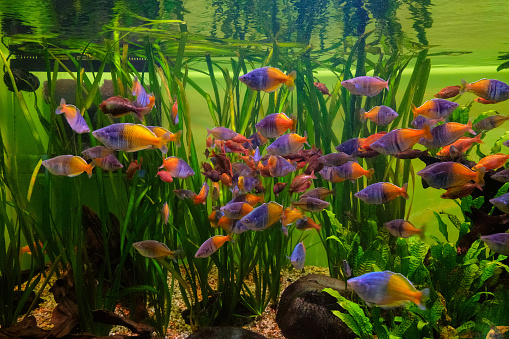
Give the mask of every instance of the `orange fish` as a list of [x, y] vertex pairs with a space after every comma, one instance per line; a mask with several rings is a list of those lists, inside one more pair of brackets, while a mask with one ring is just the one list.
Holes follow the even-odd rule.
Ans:
[[251, 89], [257, 91], [273, 92], [280, 88], [285, 83], [290, 91], [295, 87], [294, 81], [296, 77], [296, 71], [292, 71], [290, 74], [286, 75], [283, 72], [276, 68], [270, 67], [264, 67], [255, 69], [237, 78]]
[[208, 257], [214, 253], [228, 241], [231, 241], [232, 239], [230, 234], [229, 234], [225, 236], [221, 235], [217, 235], [212, 237], [208, 239], [202, 244], [198, 250], [195, 255], [195, 258], [204, 258]]
[[[24, 252], [25, 253], [29, 255], [32, 255], [32, 253], [29, 245], [27, 245], [20, 248], [20, 254], [21, 256]], [[33, 242], [33, 246], [36, 251], [43, 248], [44, 247], [43, 243], [39, 241], [39, 243]], [[44, 251], [44, 254], [46, 254], [46, 251]]]
[[315, 223], [312, 219], [305, 216], [303, 216], [303, 218], [297, 220], [296, 223], [296, 228], [300, 230], [317, 229], [315, 230], [320, 231], [321, 227], [322, 226]]
[[172, 124], [175, 125], [179, 123], [178, 112], [178, 103], [176, 99], [173, 105], [171, 112]]
[[94, 158], [91, 163], [105, 171], [114, 171], [124, 167], [113, 154], [108, 154], [107, 156], [100, 158]]
[[66, 100], [62, 97], [60, 105], [55, 112], [57, 114], [64, 114], [70, 126], [76, 133], [80, 134], [85, 133], [89, 133], [90, 129], [82, 115], [80, 114], [80, 110], [75, 106], [66, 104]]
[[159, 148], [163, 153], [167, 153], [168, 150], [166, 145], [170, 140], [171, 137], [170, 132], [159, 137], [158, 137], [149, 129], [145, 125], [126, 123], [117, 123], [99, 129], [92, 132], [93, 136], [108, 148], [112, 150], [119, 150], [127, 152], [133, 152], [145, 149], [154, 148]]
[[387, 155], [396, 154], [411, 148], [422, 138], [429, 140], [433, 139], [428, 125], [425, 125], [422, 130], [405, 128], [392, 130], [370, 145], [370, 148], [380, 153]]
[[317, 179], [313, 172], [311, 175], [302, 174], [298, 175], [292, 180], [289, 191], [291, 193], [297, 193], [306, 191], [311, 185], [313, 179]]
[[88, 164], [84, 159], [78, 156], [68, 155], [62, 155], [53, 158], [42, 161], [42, 165], [48, 169], [48, 171], [54, 175], [64, 175], [69, 177], [73, 177], [78, 175], [84, 172], [86, 172], [90, 179], [92, 175], [92, 170], [94, 167], [93, 163]]
[[428, 185], [434, 188], [438, 188], [447, 189], [456, 186], [462, 185], [472, 180], [480, 185], [484, 185], [484, 180], [485, 168], [482, 167], [475, 171], [462, 164], [454, 162], [439, 162], [429, 165], [417, 173], [420, 176], [425, 180]]
[[182, 159], [172, 156], [164, 159], [162, 165], [158, 168], [165, 168], [171, 175], [173, 177], [184, 179], [195, 174], [194, 170]]
[[147, 128], [151, 130], [157, 137], [161, 137], [166, 134], [168, 133], [169, 135], [169, 141], [171, 141], [175, 142], [176, 146], [179, 147], [181, 146], [181, 141], [180, 141], [182, 134], [182, 130], [180, 130], [175, 133], [173, 133], [162, 127], [158, 126], [147, 126]]
[[494, 104], [498, 103], [498, 101], [490, 100], [485, 99], [480, 97], [478, 97], [474, 99], [474, 101], [482, 104]]
[[[370, 149], [370, 145], [375, 142], [388, 132], [382, 131], [371, 135], [366, 138], [359, 138], [359, 151], [363, 151], [368, 150]], [[354, 159], [348, 159], [351, 160], [356, 160]]]
[[128, 168], [126, 172], [126, 177], [128, 180], [132, 180], [137, 171], [141, 168], [142, 163], [142, 159], [141, 157], [139, 164], [138, 161], [135, 159], [134, 158], [128, 167]]
[[133, 242], [133, 247], [143, 256], [149, 258], [158, 259], [162, 259], [166, 257], [171, 256], [174, 261], [177, 261], [177, 259], [181, 254], [183, 250], [177, 249], [179, 250], [172, 251], [168, 248], [166, 244], [160, 242], [155, 240], [146, 240], [134, 243]]
[[258, 122], [255, 126], [257, 131], [265, 138], [276, 138], [282, 135], [288, 128], [295, 132], [296, 123], [297, 121], [295, 117], [290, 118], [284, 113], [274, 113], [269, 115], [268, 115]]
[[473, 83], [468, 83], [462, 79], [460, 93], [471, 92], [484, 99], [499, 102], [509, 99], [509, 85], [508, 85], [501, 81], [493, 79], [482, 79], [477, 81]]
[[205, 204], [209, 191], [209, 185], [205, 182], [204, 182], [200, 191], [197, 195], [193, 197], [193, 202], [195, 205], [200, 204]]
[[231, 176], [230, 176], [226, 173], [222, 173], [220, 177], [220, 179], [223, 185], [228, 187], [232, 186], [232, 180]]
[[219, 184], [218, 182], [212, 182], [212, 188], [213, 186], [212, 193], [212, 200], [215, 201], [219, 200], [220, 189]]
[[443, 99], [432, 99], [427, 101], [419, 107], [417, 107], [412, 103], [411, 109], [414, 115], [414, 120], [417, 116], [421, 115], [429, 119], [438, 119], [448, 117], [459, 105], [458, 103], [450, 101]]
[[218, 227], [218, 222], [224, 215], [224, 213], [222, 211], [218, 210], [213, 210], [208, 217], [208, 219], [210, 222], [212, 227]]
[[482, 134], [480, 134], [473, 138], [466, 137], [462, 137], [458, 139], [458, 140], [451, 144], [443, 147], [438, 153], [437, 151], [437, 155], [441, 156], [445, 156], [450, 155], [450, 149], [453, 145], [459, 152], [463, 153], [469, 149], [474, 143], [484, 143], [481, 139]]
[[483, 158], [474, 166], [473, 165], [472, 170], [476, 170], [481, 168], [482, 167], [483, 167], [487, 170], [495, 170], [505, 165], [506, 161], [509, 159], [509, 155], [500, 153], [490, 155]]
[[368, 204], [383, 204], [395, 199], [400, 196], [406, 199], [409, 199], [407, 188], [408, 184], [406, 182], [401, 188], [393, 184], [386, 182], [378, 182], [368, 186], [362, 190], [354, 194], [354, 196], [360, 199], [364, 202]]
[[448, 188], [446, 192], [441, 195], [441, 198], [446, 199], [459, 199], [471, 195], [475, 189], [476, 188], [477, 188], [482, 191], [483, 190], [481, 186], [479, 184], [475, 183], [466, 183], [464, 184], [459, 186], [455, 186]]
[[467, 132], [476, 135], [476, 134], [472, 129], [472, 123], [470, 120], [467, 124], [463, 124], [454, 122], [445, 123], [441, 125], [435, 127], [431, 130], [432, 140], [427, 140], [423, 139], [418, 142], [428, 148], [439, 148], [451, 144], [455, 142]]
[[245, 202], [235, 202], [222, 207], [220, 209], [224, 214], [224, 215], [230, 219], [234, 220], [238, 220], [243, 218], [244, 216], [248, 214], [253, 210], [253, 206]]
[[338, 183], [347, 180], [353, 181], [365, 175], [368, 179], [371, 178], [375, 170], [372, 168], [368, 170], [363, 169], [357, 162], [353, 161], [349, 161], [341, 166], [333, 167], [325, 167], [319, 172], [325, 180], [335, 183]]
[[113, 154], [113, 151], [103, 146], [96, 146], [83, 150], [81, 153], [83, 156], [85, 160], [87, 160], [97, 158], [102, 158], [107, 156], [108, 155]]
[[242, 135], [238, 133], [237, 134], [237, 135], [230, 140], [233, 142], [242, 144], [245, 143], [251, 143], [252, 139], [249, 139]]
[[169, 172], [165, 170], [162, 170], [157, 172], [156, 176], [159, 176], [162, 181], [169, 183], [173, 182], [173, 178], [170, 172]]
[[395, 119], [398, 117], [398, 113], [391, 108], [387, 106], [376, 106], [366, 113], [364, 109], [361, 109], [360, 114], [360, 118], [363, 123], [367, 119], [371, 120], [374, 123], [378, 125], [387, 125], [391, 123]]
[[270, 203], [265, 203], [258, 207], [254, 209], [240, 220], [243, 225], [249, 229], [256, 231], [265, 229], [269, 227], [281, 219], [283, 212], [283, 207], [279, 204], [275, 202], [268, 202]]
[[434, 95], [436, 98], [447, 99], [454, 97], [458, 95], [459, 95], [460, 90], [461, 86], [447, 86]]
[[410, 222], [403, 219], [398, 219], [385, 223], [384, 225], [391, 234], [397, 237], [407, 238], [414, 235], [418, 235], [421, 239], [425, 239], [424, 238], [425, 227], [418, 229]]
[[296, 208], [285, 208], [283, 212], [282, 220], [282, 224], [283, 226], [287, 226], [293, 223], [299, 219], [303, 218], [304, 215], [303, 215], [302, 211]]
[[245, 202], [254, 207], [257, 204], [264, 201], [264, 200], [263, 196], [257, 196], [253, 194], [249, 193], [244, 193], [246, 194], [241, 194], [236, 197], [228, 203], [228, 204], [236, 202]]
[[218, 220], [217, 225], [217, 227], [219, 227], [228, 233], [231, 233], [233, 225], [234, 225], [234, 220], [233, 220], [229, 218], [225, 215], [224, 215]]
[[169, 207], [167, 202], [165, 202], [161, 210], [161, 214], [164, 224], [167, 224], [169, 219]]

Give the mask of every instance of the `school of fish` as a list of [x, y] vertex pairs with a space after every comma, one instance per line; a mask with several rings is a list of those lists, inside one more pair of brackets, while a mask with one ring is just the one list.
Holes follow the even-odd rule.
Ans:
[[[428, 187], [446, 190], [441, 198], [456, 199], [470, 195], [476, 189], [483, 190], [485, 175], [503, 182], [509, 182], [509, 170], [501, 169], [509, 158], [509, 154], [501, 153], [487, 156], [473, 164], [465, 160], [465, 153], [476, 143], [482, 143], [481, 134], [501, 125], [509, 116], [495, 115], [486, 118], [474, 125], [446, 121], [459, 106], [456, 102], [447, 100], [471, 91], [481, 104], [494, 104], [509, 99], [509, 85], [494, 79], [482, 79], [471, 84], [463, 80], [460, 86], [448, 86], [418, 107], [411, 105], [414, 120], [410, 124], [417, 128], [402, 128], [376, 133], [366, 138], [356, 138], [345, 141], [336, 147], [337, 153], [323, 154], [321, 150], [310, 146], [307, 135], [296, 134], [297, 119], [282, 112], [268, 114], [255, 125], [256, 130], [249, 138], [225, 127], [218, 126], [207, 130], [207, 161], [201, 164], [205, 180], [199, 192], [188, 190], [174, 190], [175, 196], [196, 205], [206, 204], [210, 189], [214, 207], [208, 218], [212, 227], [222, 229], [226, 234], [214, 235], [196, 247], [195, 258], [205, 258], [212, 255], [228, 242], [234, 243], [235, 237], [244, 232], [262, 232], [281, 221], [281, 230], [286, 237], [293, 229], [301, 231], [322, 229], [313, 219], [313, 214], [328, 208], [330, 204], [326, 199], [336, 191], [319, 187], [310, 189], [318, 175], [325, 180], [339, 185], [346, 180], [354, 181], [365, 176], [368, 184], [374, 173], [373, 169], [364, 169], [357, 159], [376, 157], [380, 154], [401, 159], [428, 157], [428, 150], [439, 150], [433, 162], [417, 173]], [[107, 171], [121, 170], [123, 166], [115, 156], [115, 151], [134, 152], [142, 150], [158, 149], [165, 155], [168, 151], [168, 143], [173, 141], [178, 148], [182, 131], [173, 133], [163, 127], [129, 123], [115, 123], [91, 132], [79, 109], [63, 100], [55, 113], [63, 115], [75, 133], [89, 133], [103, 145], [86, 149], [81, 155], [60, 155], [43, 161], [42, 165], [53, 175], [77, 176], [84, 172], [91, 178], [94, 166]], [[368, 273], [348, 280], [348, 287], [355, 291], [368, 305], [377, 305], [384, 308], [399, 307], [411, 302], [423, 309], [430, 289], [418, 291], [407, 278], [398, 273], [387, 271]], [[98, 107], [114, 119], [131, 113], [141, 121], [154, 107], [155, 100], [135, 77], [132, 87], [133, 99], [118, 97], [108, 98]], [[250, 90], [272, 92], [284, 85], [292, 91], [296, 77], [295, 71], [286, 74], [274, 67], [262, 67], [238, 77]], [[389, 182], [373, 182], [353, 195], [366, 204], [385, 204], [399, 197], [409, 199], [406, 182], [401, 187]], [[389, 88], [389, 82], [379, 77], [363, 76], [342, 81], [341, 85], [353, 95], [372, 97]], [[176, 179], [184, 180], [195, 175], [195, 170], [181, 158], [171, 156], [162, 159], [157, 175], [164, 182], [171, 183]], [[132, 245], [143, 256], [155, 259], [170, 257], [176, 261], [183, 254], [180, 249], [172, 251], [164, 244], [154, 240], [142, 240]], [[368, 120], [377, 125], [388, 125], [398, 118], [398, 112], [387, 106], [377, 106], [359, 113], [359, 125]], [[277, 182], [271, 189], [276, 196], [286, 190], [293, 196], [289, 207], [273, 201], [264, 202], [263, 194], [267, 188], [262, 185], [261, 177], [282, 178], [292, 174], [293, 180], [289, 183]], [[409, 220], [397, 219], [383, 224], [392, 236], [405, 238], [415, 235], [424, 238], [424, 228], [416, 228]], [[509, 232], [480, 237], [493, 252], [509, 255]], [[296, 247], [288, 258], [296, 270], [304, 269], [306, 250], [303, 240]], [[509, 214], [509, 193], [489, 200], [495, 207]], [[222, 206], [218, 205], [221, 189], [231, 190], [233, 199]], [[133, 161], [126, 172], [126, 178], [132, 179], [141, 166], [141, 162]], [[164, 223], [168, 223], [171, 210], [166, 202], [161, 209], [161, 217]], [[171, 110], [171, 123], [178, 124], [178, 106], [176, 100]], [[324, 84], [313, 83], [323, 95], [332, 96]], [[425, 150], [413, 149], [419, 143]]]

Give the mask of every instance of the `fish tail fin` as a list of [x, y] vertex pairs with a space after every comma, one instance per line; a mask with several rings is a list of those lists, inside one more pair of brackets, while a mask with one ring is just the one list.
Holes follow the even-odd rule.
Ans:
[[419, 111], [418, 113], [417, 108], [414, 103], [411, 103], [411, 110], [413, 114], [415, 120], [415, 118], [419, 115]]
[[297, 121], [297, 117], [293, 115], [291, 117], [292, 122], [291, 131], [293, 133], [297, 132], [296, 131]]
[[486, 170], [486, 168], [484, 167], [482, 167], [476, 170], [477, 174], [476, 180], [473, 180], [481, 186], [484, 186], [485, 182], [484, 181], [484, 177]]
[[295, 87], [294, 80], [295, 82], [296, 76], [296, 71], [294, 70], [289, 74], [287, 75], [286, 82], [285, 82], [288, 88], [288, 90], [292, 91]]
[[212, 132], [209, 128], [206, 128], [207, 132], [206, 138], [210, 137], [209, 136], [210, 134], [211, 136]]
[[85, 170], [89, 178], [93, 177], [92, 176], [92, 171], [95, 166], [95, 164], [96, 163], [92, 162], [87, 166], [86, 170]]
[[310, 145], [308, 141], [308, 138], [307, 131], [305, 131], [304, 134], [303, 139], [304, 137], [304, 143], [308, 145], [309, 147]]
[[468, 84], [463, 78], [461, 81], [461, 85], [459, 93], [460, 93], [460, 95], [465, 93], [468, 89]]
[[485, 141], [481, 140], [482, 134], [478, 134], [473, 140], [474, 142], [479, 143], [485, 143], [483, 142]]
[[181, 137], [183, 132], [181, 131], [183, 130], [180, 130], [176, 132], [173, 137], [174, 138], [173, 142], [174, 141], [176, 146], [179, 147], [181, 146]]
[[183, 249], [180, 247], [178, 247], [171, 255], [172, 260], [173, 260], [176, 264], [178, 259], [183, 259], [185, 255]]
[[431, 134], [430, 127], [428, 124], [425, 124], [422, 129], [424, 133], [424, 138], [428, 140], [428, 141], [432, 141], [433, 139], [433, 135]]
[[419, 238], [423, 241], [425, 240], [425, 236], [426, 224], [418, 231], [420, 231], [418, 235], [419, 235]]
[[467, 131], [472, 134], [474, 135], [478, 135], [477, 134], [472, 128], [472, 120], [469, 120], [467, 124], [468, 129]]
[[359, 116], [360, 120], [362, 123], [367, 119], [365, 110], [362, 107], [359, 112]]
[[385, 88], [389, 91], [389, 87], [390, 77], [390, 75], [385, 84]]
[[430, 289], [428, 288], [426, 288], [419, 292], [419, 294], [420, 294], [417, 306], [422, 310], [426, 310], [425, 301], [425, 300], [429, 298], [430, 293]]
[[367, 174], [366, 175], [367, 178], [370, 179], [371, 179], [373, 174], [374, 174], [374, 168], [370, 168], [372, 169], [369, 169]]
[[167, 143], [172, 140], [172, 133], [170, 132], [168, 132], [164, 134], [159, 138], [160, 140], [160, 147], [158, 147], [162, 152], [162, 153], [166, 154], [168, 151]]
[[408, 183], [405, 183], [402, 187], [401, 196], [405, 199], [409, 199], [409, 196], [407, 191], [408, 187]]

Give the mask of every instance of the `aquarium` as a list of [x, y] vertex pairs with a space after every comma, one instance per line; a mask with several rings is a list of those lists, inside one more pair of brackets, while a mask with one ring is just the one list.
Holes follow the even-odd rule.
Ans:
[[0, 331], [5, 337], [97, 337], [107, 335], [172, 338], [199, 337], [316, 338], [459, 338], [503, 338], [509, 328], [509, 168], [505, 167], [509, 156], [509, 52], [507, 45], [509, 8], [503, 0], [474, 1], [382, 0], [200, 1], [27, 1], [0, 2], [0, 56], [2, 65], [0, 143]]

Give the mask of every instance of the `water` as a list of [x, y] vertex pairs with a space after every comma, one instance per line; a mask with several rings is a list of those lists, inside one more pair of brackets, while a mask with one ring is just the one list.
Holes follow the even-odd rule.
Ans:
[[[223, 110], [231, 106], [221, 97], [228, 85], [219, 66], [232, 75], [232, 60], [238, 60], [239, 52], [257, 67], [277, 40], [280, 66], [285, 71], [304, 68], [302, 55], [309, 55], [310, 59], [326, 66], [313, 69], [313, 76], [332, 91], [352, 48], [362, 33], [374, 30], [366, 42], [367, 75], [374, 75], [372, 67], [377, 61], [381, 51], [386, 55], [410, 56], [428, 48], [431, 68], [427, 85], [423, 93], [423, 101], [431, 99], [442, 87], [459, 84], [462, 78], [472, 82], [484, 77], [509, 82], [508, 70], [497, 71], [497, 67], [504, 62], [498, 57], [509, 53], [509, 26], [504, 24], [509, 16], [509, 8], [505, 0], [479, 1], [474, 0], [436, 1], [351, 1], [339, 0], [223, 1], [207, 2], [190, 0], [186, 1], [102, 1], [0, 2], [0, 32], [3, 44], [0, 48], [5, 55], [12, 53], [12, 58], [28, 56], [44, 62], [44, 41], [51, 47], [51, 52], [63, 59], [67, 50], [77, 57], [87, 45], [87, 54], [100, 61], [106, 40], [126, 39], [132, 57], [145, 57], [146, 42], [157, 43], [170, 62], [175, 62], [182, 32], [188, 32], [185, 53], [189, 68], [188, 76], [215, 102], [214, 91], [204, 55], [209, 54], [213, 62]], [[156, 206], [171, 195], [167, 187], [153, 185], [154, 167], [152, 162], [134, 184], [128, 182], [117, 191], [123, 180], [121, 176], [105, 176], [98, 185], [106, 192], [104, 196], [88, 178], [56, 178], [40, 173], [37, 178], [31, 205], [37, 212], [51, 206], [52, 222], [58, 223], [59, 239], [71, 239], [68, 246], [73, 249], [81, 233], [63, 225], [79, 223], [78, 217], [81, 203], [92, 206], [95, 211], [111, 211], [121, 219], [124, 235], [132, 231], [128, 227], [150, 221], [157, 230], [137, 229], [144, 237], [171, 234], [160, 239], [177, 246], [178, 234], [147, 217], [157, 215]], [[21, 196], [26, 197], [35, 165], [41, 157], [31, 136], [32, 130], [12, 93], [1, 88], [0, 99], [4, 113], [0, 127], [6, 148], [16, 154], [8, 161], [16, 166]], [[417, 227], [428, 225], [427, 232], [441, 240], [445, 239], [432, 211], [444, 211], [461, 216], [461, 210], [454, 201], [441, 199], [439, 190], [422, 189], [418, 175], [411, 187], [412, 206], [410, 218]], [[189, 156], [200, 162], [204, 161], [206, 129], [214, 126], [208, 102], [187, 82], [186, 93], [192, 116], [190, 126], [196, 142], [196, 156]], [[57, 123], [48, 105], [42, 102], [42, 86], [36, 93], [24, 93], [28, 108], [36, 122], [35, 127], [45, 145], [60, 137], [46, 134], [35, 107], [42, 109], [41, 115], [53, 123]], [[306, 232], [307, 264], [329, 265], [319, 235], [313, 230]], [[374, 212], [382, 219], [386, 218], [383, 208], [345, 207], [339, 204], [332, 210], [345, 211], [366, 222], [366, 229], [373, 225], [363, 217]], [[395, 98], [397, 105], [401, 102], [412, 73], [417, 66], [414, 58], [402, 73], [400, 87]], [[130, 189], [152, 187], [135, 201], [140, 205], [139, 215], [123, 218], [129, 212]], [[488, 155], [494, 142], [508, 130], [505, 124], [487, 134], [479, 150]], [[336, 118], [326, 125], [341, 139], [349, 119], [342, 108]], [[490, 108], [507, 115], [509, 103], [503, 102], [491, 107], [474, 103], [470, 111], [472, 120]], [[83, 139], [63, 138], [62, 149], [77, 149], [91, 142], [84, 135]], [[321, 125], [318, 118], [299, 121], [302, 131], [320, 135], [324, 130], [315, 131], [314, 126]], [[37, 66], [35, 61], [25, 66], [43, 81], [47, 78], [45, 66]], [[287, 112], [297, 113], [299, 96], [305, 92], [293, 92]], [[259, 97], [265, 111], [271, 104], [272, 95], [263, 93]], [[448, 220], [449, 241], [454, 242], [459, 232]], [[476, 97], [468, 92], [456, 101], [466, 106]], [[346, 182], [340, 186], [354, 194], [358, 189], [357, 185]], [[413, 172], [417, 172], [425, 166], [420, 160], [412, 160]], [[174, 216], [183, 225], [190, 225], [191, 216]], [[159, 162], [159, 157], [144, 151], [145, 161]], [[72, 185], [78, 194], [68, 197], [62, 192]], [[145, 84], [149, 83], [146, 63], [142, 60], [139, 71], [145, 71]], [[55, 146], [42, 156], [49, 157], [58, 154], [59, 149]], [[185, 187], [197, 191], [199, 186], [189, 180]], [[58, 79], [72, 79], [61, 68]], [[126, 167], [133, 158], [128, 154], [121, 159]], [[349, 217], [337, 214], [337, 218], [346, 225]], [[161, 111], [169, 102], [167, 98], [158, 104]], [[186, 22], [172, 23], [150, 20], [182, 20]], [[204, 234], [194, 233], [196, 246]], [[105, 196], [116, 199], [114, 203], [101, 201]], [[370, 230], [363, 230], [362, 237], [370, 238]], [[28, 267], [30, 261], [25, 257], [22, 263]], [[104, 79], [111, 79], [111, 74], [105, 72]], [[434, 240], [427, 238], [427, 244], [434, 244]], [[283, 202], [289, 205], [292, 197]], [[240, 106], [245, 102], [234, 102]]]

